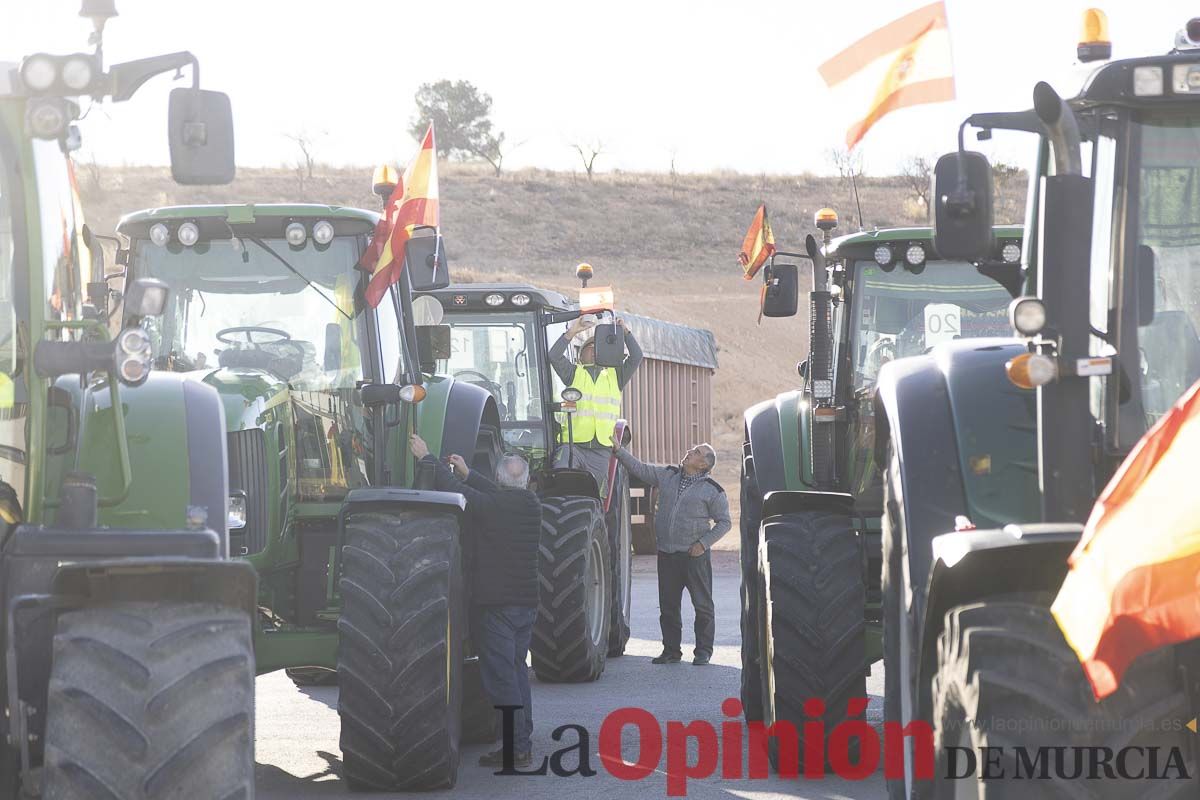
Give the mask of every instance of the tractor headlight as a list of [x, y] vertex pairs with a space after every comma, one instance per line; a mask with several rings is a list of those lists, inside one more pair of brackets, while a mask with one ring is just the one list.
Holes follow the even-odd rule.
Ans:
[[919, 244], [912, 244], [905, 250], [905, 260], [908, 265], [914, 267], [924, 264], [926, 260], [926, 255], [925, 248]]
[[570, 403], [575, 403], [582, 399], [582, 391], [573, 387], [568, 387], [562, 391], [561, 396], [563, 401]]
[[812, 394], [814, 399], [821, 400], [825, 400], [832, 399], [834, 394], [833, 387], [833, 381], [829, 379], [815, 379], [812, 384]]
[[161, 247], [166, 245], [170, 238], [170, 232], [167, 226], [161, 222], [153, 224], [149, 230], [149, 237], [153, 244]]
[[1141, 66], [1135, 68], [1133, 72], [1133, 92], [1135, 96], [1162, 96], [1164, 89], [1164, 81], [1163, 70], [1161, 66]]
[[1002, 247], [1001, 254], [1002, 260], [1006, 263], [1011, 264], [1019, 262], [1021, 255], [1021, 249], [1018, 244], [1011, 242], [1006, 244]]
[[876, 263], [882, 267], [891, 263], [893, 258], [891, 248], [885, 245], [880, 245], [875, 248], [874, 253], [874, 259]]
[[333, 239], [335, 231], [332, 223], [326, 220], [319, 220], [313, 227], [313, 237], [315, 242], [322, 245], [327, 244]]
[[60, 77], [62, 84], [71, 91], [82, 93], [90, 87], [95, 76], [95, 67], [92, 58], [83, 53], [68, 56], [62, 63]]
[[511, 301], [514, 306], [523, 307], [528, 305], [531, 301], [530, 295], [523, 293], [518, 293], [511, 296]]
[[1010, 321], [1013, 328], [1022, 336], [1031, 337], [1038, 335], [1045, 327], [1047, 317], [1045, 307], [1041, 300], [1035, 297], [1024, 297], [1014, 300], [1010, 305]]
[[26, 119], [30, 134], [35, 138], [52, 140], [59, 138], [66, 132], [70, 117], [66, 101], [60, 98], [42, 98], [31, 102], [27, 108]]
[[303, 245], [307, 238], [307, 232], [303, 224], [298, 222], [292, 222], [287, 225], [285, 229], [285, 239], [290, 246], [299, 247]]
[[239, 492], [240, 493], [230, 495], [229, 499], [227, 521], [227, 527], [231, 530], [235, 530], [245, 528], [247, 523], [247, 498], [245, 493]]
[[1056, 378], [1058, 370], [1056, 360], [1046, 355], [1038, 353], [1023, 353], [1007, 362], [1005, 368], [1007, 376], [1012, 383], [1020, 388], [1031, 389], [1047, 384]]
[[151, 341], [146, 331], [139, 327], [123, 330], [117, 338], [116, 361], [118, 377], [125, 384], [135, 386], [145, 381], [151, 370]]
[[504, 295], [497, 293], [491, 293], [485, 296], [484, 301], [486, 305], [494, 307], [502, 305], [504, 301]]
[[196, 223], [192, 222], [185, 222], [179, 226], [176, 235], [179, 242], [186, 247], [190, 247], [196, 244], [199, 239], [199, 229]]
[[20, 68], [20, 77], [25, 86], [33, 92], [44, 92], [51, 88], [58, 79], [58, 66], [56, 60], [47, 54], [43, 53], [38, 53], [25, 58]]

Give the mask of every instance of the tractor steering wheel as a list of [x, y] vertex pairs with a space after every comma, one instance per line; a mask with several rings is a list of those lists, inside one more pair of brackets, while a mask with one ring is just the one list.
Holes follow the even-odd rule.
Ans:
[[[292, 340], [289, 333], [280, 329], [258, 326], [236, 326], [223, 329], [217, 332], [216, 336], [217, 340], [225, 344], [233, 345], [242, 343], [233, 337], [237, 334], [243, 334], [246, 344], [257, 347], [266, 344], [278, 344]], [[255, 342], [253, 336], [255, 332], [276, 338], [265, 341]]]

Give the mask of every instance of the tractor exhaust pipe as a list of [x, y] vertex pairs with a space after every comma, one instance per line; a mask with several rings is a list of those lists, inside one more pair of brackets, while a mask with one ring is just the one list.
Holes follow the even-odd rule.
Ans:
[[1078, 126], [1074, 113], [1057, 92], [1047, 83], [1043, 81], [1036, 85], [1033, 92], [1034, 108], [1039, 118], [1045, 126], [1054, 156], [1055, 175], [1082, 175], [1081, 142]]

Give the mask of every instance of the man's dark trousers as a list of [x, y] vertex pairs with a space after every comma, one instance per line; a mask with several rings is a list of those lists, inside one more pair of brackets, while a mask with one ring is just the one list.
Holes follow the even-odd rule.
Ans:
[[514, 753], [530, 753], [532, 728], [532, 701], [526, 660], [537, 610], [533, 607], [515, 606], [482, 606], [481, 611], [481, 636], [478, 645], [483, 688], [493, 706], [521, 706], [514, 716]]
[[681, 656], [682, 617], [681, 608], [683, 589], [687, 590], [695, 611], [695, 656], [707, 658], [712, 656], [715, 633], [714, 607], [712, 589], [712, 572], [710, 552], [706, 550], [701, 556], [693, 557], [686, 552], [670, 553], [659, 551], [657, 555], [660, 616], [664, 653]]

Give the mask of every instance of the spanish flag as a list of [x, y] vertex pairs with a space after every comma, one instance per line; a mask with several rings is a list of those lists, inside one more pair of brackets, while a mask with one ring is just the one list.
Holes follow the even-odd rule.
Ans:
[[766, 204], [762, 204], [758, 209], [746, 234], [738, 259], [744, 271], [744, 279], [749, 280], [753, 279], [767, 259], [776, 252], [774, 236], [768, 221]]
[[1141, 654], [1165, 646], [1200, 637], [1200, 494], [1196, 490], [1196, 475], [1200, 473], [1200, 381], [1141, 439], [1099, 498], [1086, 525], [1083, 538], [1070, 559], [1070, 571], [1051, 609], [1064, 635], [1079, 658], [1098, 700], [1115, 692], [1127, 667]]
[[853, 148], [874, 124], [891, 111], [907, 107], [952, 100], [955, 96], [951, 47], [944, 2], [939, 1], [916, 10], [865, 36], [821, 65], [818, 72], [829, 87], [838, 89], [853, 97], [872, 97], [866, 113], [851, 125], [845, 139], [848, 148]]
[[364, 296], [371, 307], [377, 306], [391, 285], [399, 280], [403, 270], [405, 246], [416, 228], [422, 226], [437, 227], [439, 223], [438, 181], [434, 129], [431, 124], [416, 155], [386, 203], [384, 214], [377, 224], [373, 239], [359, 263], [359, 267], [372, 273]]

